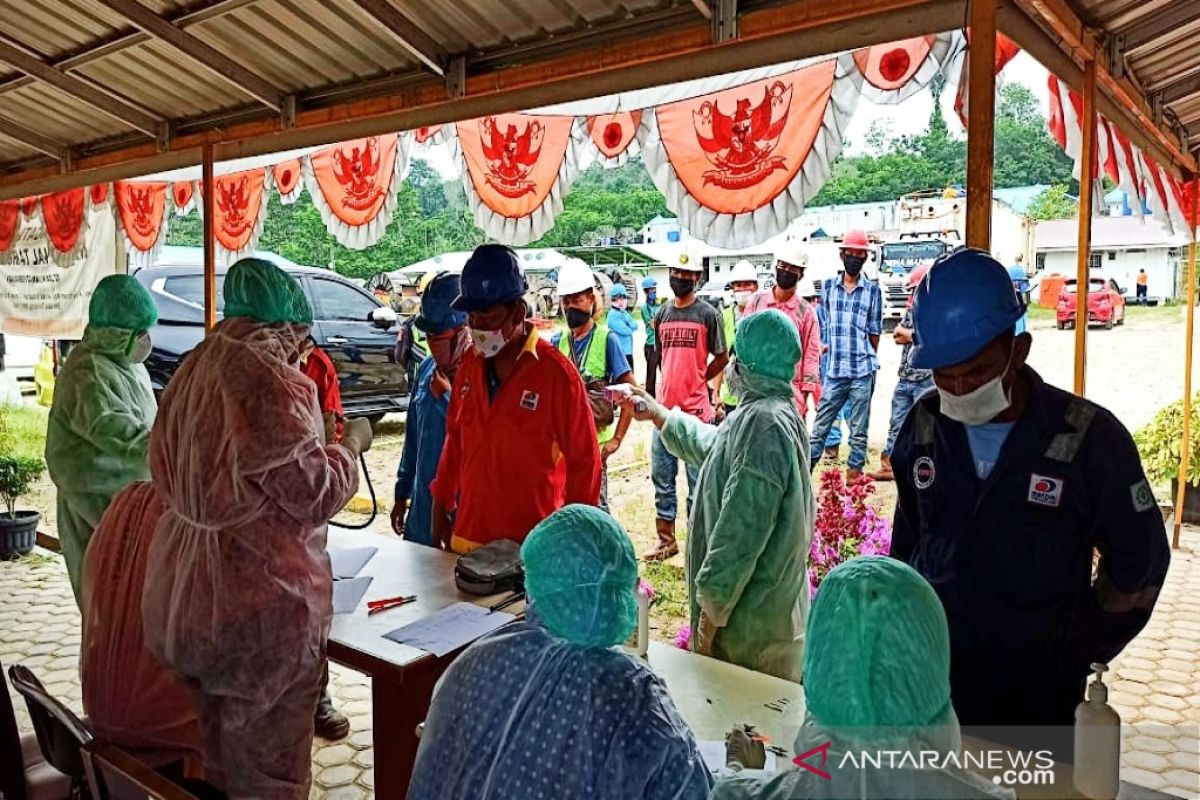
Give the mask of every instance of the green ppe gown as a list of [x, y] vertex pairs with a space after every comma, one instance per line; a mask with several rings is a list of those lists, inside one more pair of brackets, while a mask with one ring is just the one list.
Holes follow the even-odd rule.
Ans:
[[148, 372], [142, 363], [134, 363], [129, 354], [133, 332], [127, 329], [89, 325], [81, 342], [70, 353], [58, 377], [48, 423], [46, 446], [46, 461], [49, 474], [57, 489], [57, 525], [62, 551], [77, 602], [81, 602], [83, 563], [88, 541], [113, 497], [131, 482], [148, 479], [147, 446], [157, 407]]
[[[807, 464], [808, 436], [794, 402], [790, 379], [765, 376], [742, 366], [739, 407], [719, 426], [712, 426], [674, 409], [662, 431], [662, 441], [673, 455], [700, 467], [686, 551], [690, 613], [694, 643], [701, 611], [719, 627], [712, 648], [712, 656], [760, 672], [800, 682], [809, 599], [807, 567], [815, 517], [815, 503]], [[739, 327], [739, 346], [745, 339]]]

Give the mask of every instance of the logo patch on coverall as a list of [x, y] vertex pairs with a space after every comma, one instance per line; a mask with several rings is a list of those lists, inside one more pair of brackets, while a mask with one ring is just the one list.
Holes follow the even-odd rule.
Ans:
[[1060, 506], [1064, 482], [1061, 479], [1032, 474], [1027, 499], [1029, 503], [1055, 508]]
[[522, 392], [520, 403], [520, 407], [526, 410], [533, 411], [537, 409], [539, 402], [539, 395], [531, 390], [526, 390]]
[[1143, 480], [1131, 486], [1131, 496], [1135, 512], [1141, 513], [1153, 509], [1157, 506], [1157, 502], [1149, 485], [1147, 480]]
[[933, 485], [935, 478], [935, 469], [933, 460], [930, 457], [924, 456], [917, 459], [913, 468], [913, 477], [915, 486], [919, 489], [926, 489]]

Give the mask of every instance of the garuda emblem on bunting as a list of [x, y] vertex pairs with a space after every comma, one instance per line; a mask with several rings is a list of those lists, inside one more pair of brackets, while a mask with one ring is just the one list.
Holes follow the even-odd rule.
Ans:
[[562, 200], [577, 172], [578, 155], [575, 149], [586, 140], [586, 130], [573, 117], [504, 114], [456, 123], [457, 138], [464, 167], [464, 186], [477, 223], [490, 237], [518, 246], [538, 238], [552, 226], [554, 218], [562, 207]]
[[256, 234], [262, 231], [262, 215], [265, 198], [264, 187], [265, 172], [260, 168], [218, 177], [214, 182], [214, 235], [220, 245], [232, 255], [254, 247], [257, 238]]
[[702, 173], [704, 184], [730, 190], [742, 190], [758, 184], [774, 171], [788, 169], [788, 156], [775, 153], [788, 120], [794, 87], [777, 80], [764, 87], [762, 96], [754, 106], [750, 97], [738, 97], [732, 114], [723, 113], [717, 102], [706, 100], [693, 112], [697, 141], [714, 168]]
[[118, 215], [130, 254], [141, 265], [148, 265], [165, 237], [165, 227], [164, 216], [166, 203], [167, 187], [166, 182], [131, 182], [119, 181], [113, 184]]
[[396, 133], [353, 140], [329, 146], [312, 154], [306, 165], [304, 174], [309, 190], [327, 228], [343, 245], [356, 249], [362, 249], [378, 241], [385, 231], [395, 207], [398, 183], [407, 167], [407, 153]]
[[85, 192], [82, 187], [62, 192], [44, 195], [41, 199], [43, 217], [48, 237], [55, 249], [64, 254], [72, 254], [80, 241], [85, 219]]

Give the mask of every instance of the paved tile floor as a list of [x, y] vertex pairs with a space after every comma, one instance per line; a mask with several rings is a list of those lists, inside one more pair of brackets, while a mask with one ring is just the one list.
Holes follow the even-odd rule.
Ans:
[[[1174, 552], [1170, 573], [1151, 623], [1113, 664], [1111, 698], [1128, 727], [1123, 738], [1122, 778], [1191, 800], [1200, 800], [1200, 530], [1187, 530], [1180, 549]], [[24, 663], [38, 675], [51, 693], [79, 710], [81, 697], [78, 675], [79, 619], [61, 559], [39, 550], [34, 557], [18, 562], [0, 562], [0, 663]], [[371, 741], [372, 723], [369, 679], [335, 665], [331, 669], [331, 688], [338, 706], [351, 718], [352, 732], [348, 739], [339, 743], [316, 742], [313, 749], [313, 797], [334, 800], [358, 800], [373, 795], [374, 774]], [[22, 701], [14, 697], [19, 725], [27, 731], [30, 724]]]

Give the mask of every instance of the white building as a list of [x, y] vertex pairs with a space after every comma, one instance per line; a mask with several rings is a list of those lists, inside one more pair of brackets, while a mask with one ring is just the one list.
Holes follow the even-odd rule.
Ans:
[[[1170, 236], [1153, 219], [1130, 216], [1100, 216], [1093, 218], [1090, 267], [1098, 274], [1115, 279], [1128, 296], [1134, 296], [1138, 271], [1144, 268], [1148, 276], [1148, 295], [1152, 298], [1173, 298], [1178, 296], [1183, 238]], [[1074, 219], [1041, 221], [1036, 228], [1036, 269], [1039, 274], [1059, 274], [1075, 276], [1077, 268], [1078, 238], [1078, 221]]]

